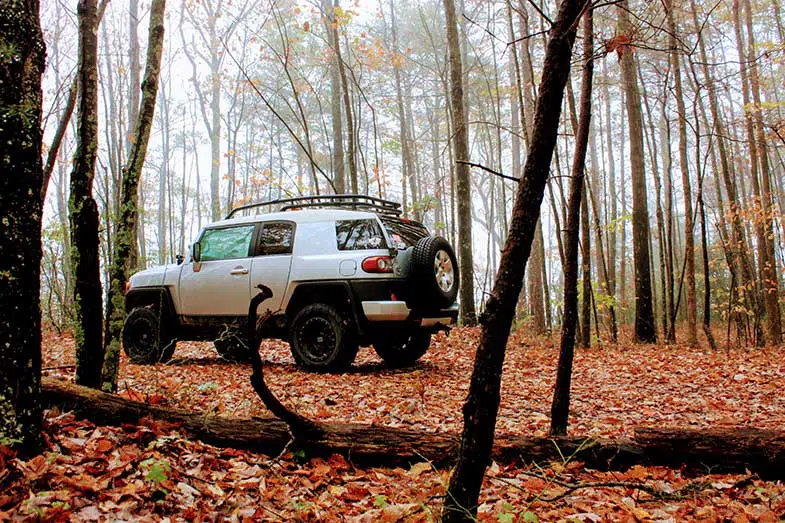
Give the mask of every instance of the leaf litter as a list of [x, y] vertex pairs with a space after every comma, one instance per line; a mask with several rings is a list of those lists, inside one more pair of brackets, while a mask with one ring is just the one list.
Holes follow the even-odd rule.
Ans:
[[[450, 473], [421, 462], [398, 468], [360, 468], [338, 455], [323, 459], [290, 452], [276, 458], [233, 449], [221, 449], [188, 439], [172, 425], [147, 419], [141, 426], [99, 427], [65, 413], [47, 412], [48, 452], [28, 461], [18, 460], [9, 449], [0, 446], [0, 520], [42, 519], [52, 521], [121, 519], [139, 521], [180, 520], [436, 521]], [[684, 347], [639, 346], [625, 343], [576, 352], [570, 434], [627, 438], [638, 425], [678, 426], [699, 428], [743, 426], [785, 430], [785, 401], [779, 393], [785, 383], [785, 367], [778, 349], [735, 350], [717, 353]], [[785, 486], [780, 482], [765, 482], [752, 475], [684, 475], [677, 469], [636, 466], [625, 472], [598, 472], [569, 459], [564, 462], [489, 466], [480, 501], [480, 521], [777, 521], [785, 519]], [[302, 414], [323, 421], [371, 423], [437, 432], [461, 431], [460, 407], [467, 391], [478, 330], [457, 328], [448, 336], [438, 335], [431, 350], [414, 369], [386, 370], [371, 351], [362, 351], [351, 373], [340, 375], [311, 374], [297, 369], [284, 343], [264, 342], [261, 349], [268, 383], [281, 400]], [[250, 368], [221, 361], [206, 343], [180, 343], [173, 362], [167, 365], [137, 366], [122, 358], [120, 393], [132, 399], [233, 416], [269, 416], [249, 385]], [[497, 434], [547, 434], [558, 339], [530, 338], [519, 331], [511, 338], [506, 362]], [[69, 379], [74, 350], [70, 338], [46, 337], [43, 367], [58, 367], [48, 373]]]

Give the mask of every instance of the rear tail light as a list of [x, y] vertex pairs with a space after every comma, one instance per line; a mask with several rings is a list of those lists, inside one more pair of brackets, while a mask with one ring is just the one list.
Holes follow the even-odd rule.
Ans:
[[392, 258], [388, 256], [375, 256], [364, 259], [362, 263], [362, 269], [368, 273], [392, 273], [393, 269]]
[[131, 283], [130, 280], [125, 282], [125, 294], [126, 292], [127, 294], [131, 287]]

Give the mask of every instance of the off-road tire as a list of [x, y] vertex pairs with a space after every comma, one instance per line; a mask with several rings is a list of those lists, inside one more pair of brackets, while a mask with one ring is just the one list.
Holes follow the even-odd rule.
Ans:
[[[447, 240], [438, 236], [430, 236], [420, 239], [414, 246], [412, 255], [410, 281], [412, 290], [412, 299], [410, 304], [413, 308], [438, 309], [450, 307], [457, 299], [459, 284], [459, 271], [456, 257], [452, 248]], [[437, 278], [435, 263], [437, 255], [440, 251], [444, 253], [451, 263], [452, 273], [452, 285], [448, 290], [441, 287]]]
[[292, 354], [298, 365], [306, 369], [319, 372], [342, 372], [348, 369], [354, 360], [359, 349], [355, 326], [351, 320], [334, 307], [327, 304], [317, 303], [303, 307], [295, 316], [291, 324], [290, 333], [290, 345]]
[[384, 361], [386, 365], [392, 368], [400, 368], [412, 366], [426, 353], [430, 345], [431, 339], [431, 332], [422, 330], [416, 330], [400, 335], [396, 335], [392, 333], [386, 333], [373, 341], [373, 347], [375, 351]]
[[176, 339], [172, 333], [166, 318], [162, 318], [159, 312], [151, 307], [136, 307], [127, 315], [122, 332], [123, 349], [133, 364], [151, 364], [168, 362], [172, 358], [176, 345]]
[[235, 332], [230, 332], [213, 341], [215, 348], [220, 357], [226, 361], [242, 363], [246, 363], [251, 361], [251, 353], [250, 345], [246, 338]]

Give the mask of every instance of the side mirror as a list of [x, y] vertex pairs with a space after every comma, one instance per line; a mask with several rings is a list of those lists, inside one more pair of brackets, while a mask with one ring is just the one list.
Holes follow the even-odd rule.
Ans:
[[177, 254], [175, 257], [175, 258], [177, 265], [179, 265], [183, 264], [184, 260], [184, 256], [181, 254]]
[[200, 242], [195, 242], [192, 247], [192, 256], [193, 260], [197, 263], [201, 261], [201, 246]]

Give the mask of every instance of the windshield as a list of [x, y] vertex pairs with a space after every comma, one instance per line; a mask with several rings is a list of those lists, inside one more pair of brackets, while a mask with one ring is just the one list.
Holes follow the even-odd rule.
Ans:
[[422, 238], [426, 237], [430, 235], [426, 227], [418, 222], [398, 218], [384, 217], [381, 220], [388, 234], [392, 247], [399, 249], [405, 249], [413, 245]]

